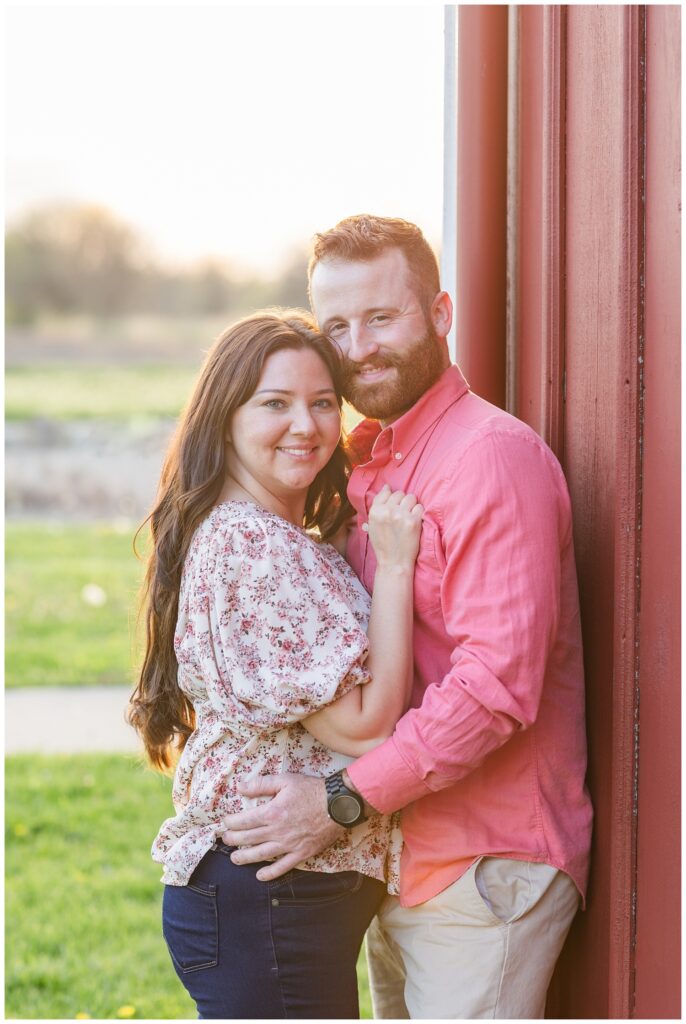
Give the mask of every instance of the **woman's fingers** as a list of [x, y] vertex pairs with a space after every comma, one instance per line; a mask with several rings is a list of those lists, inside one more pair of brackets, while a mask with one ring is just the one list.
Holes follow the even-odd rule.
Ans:
[[400, 502], [400, 507], [406, 510], [410, 510], [415, 507], [417, 503], [417, 499], [415, 495], [411, 493], [408, 493], [403, 496]]
[[386, 483], [375, 497], [372, 504], [378, 506], [385, 505], [392, 507], [403, 505], [412, 505], [417, 499], [413, 494], [398, 490], [393, 491]]
[[384, 484], [380, 491], [374, 497], [372, 505], [377, 507], [386, 503], [392, 495], [391, 489], [388, 484]]
[[414, 563], [418, 551], [424, 508], [417, 500], [416, 495], [399, 490], [391, 491], [388, 486], [384, 486], [372, 503], [369, 514], [368, 524], [364, 524], [372, 542], [378, 565], [404, 568]]
[[384, 488], [378, 493], [373, 502], [370, 511], [370, 516], [373, 512], [376, 515], [387, 513], [392, 515], [397, 511], [403, 513], [410, 513], [418, 504], [416, 496], [411, 493], [406, 493], [401, 490], [391, 491], [386, 484]]

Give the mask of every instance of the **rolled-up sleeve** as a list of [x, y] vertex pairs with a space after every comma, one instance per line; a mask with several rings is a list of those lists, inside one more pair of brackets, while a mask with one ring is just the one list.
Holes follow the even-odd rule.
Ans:
[[442, 539], [441, 612], [452, 651], [449, 671], [427, 687], [420, 707], [409, 710], [398, 723], [392, 737], [347, 768], [352, 781], [373, 807], [384, 812], [392, 812], [427, 794], [447, 787], [468, 775], [517, 731], [529, 727], [536, 719], [548, 659], [555, 639], [560, 611], [561, 548], [570, 541], [571, 518], [565, 481], [555, 458], [532, 434], [503, 430], [475, 438], [439, 489], [435, 512]]

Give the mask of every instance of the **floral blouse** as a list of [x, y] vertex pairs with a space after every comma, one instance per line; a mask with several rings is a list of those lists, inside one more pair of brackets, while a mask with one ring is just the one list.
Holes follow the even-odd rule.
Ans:
[[[164, 864], [163, 883], [185, 886], [196, 866], [222, 833], [224, 816], [263, 801], [239, 796], [236, 784], [260, 775], [293, 772], [323, 777], [348, 765], [353, 759], [324, 746], [304, 729], [300, 720], [370, 679], [366, 666], [369, 596], [349, 565], [330, 544], [319, 543], [304, 530], [251, 502], [231, 501], [216, 506], [196, 530], [187, 553], [182, 576], [175, 640], [179, 686], [195, 706], [196, 726], [179, 760], [172, 791], [176, 815], [164, 821], [151, 849], [154, 860]], [[401, 836], [396, 816], [374, 815], [365, 823], [350, 830], [330, 848], [300, 864], [300, 868], [326, 872], [355, 870], [387, 882], [389, 892], [397, 893]]]

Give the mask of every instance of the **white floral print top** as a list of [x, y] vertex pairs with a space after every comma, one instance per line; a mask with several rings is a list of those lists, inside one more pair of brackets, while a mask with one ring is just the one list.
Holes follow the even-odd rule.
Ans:
[[[221, 834], [224, 815], [259, 802], [236, 794], [237, 783], [260, 775], [294, 772], [323, 777], [346, 766], [353, 759], [328, 749], [306, 731], [299, 721], [370, 678], [365, 665], [368, 649], [366, 630], [371, 599], [348, 564], [330, 544], [319, 543], [302, 529], [250, 502], [229, 501], [215, 507], [194, 533], [184, 564], [175, 637], [179, 685], [194, 705], [197, 723], [177, 766], [173, 789], [176, 816], [165, 820], [152, 846], [153, 859], [164, 864], [163, 883], [185, 886], [196, 866]], [[376, 815], [348, 832], [329, 849], [301, 864], [301, 868], [326, 872], [356, 870], [386, 882], [390, 892], [397, 893], [401, 836], [396, 817]]]

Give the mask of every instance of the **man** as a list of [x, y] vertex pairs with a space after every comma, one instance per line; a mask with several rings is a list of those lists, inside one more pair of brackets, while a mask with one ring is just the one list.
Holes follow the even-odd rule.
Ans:
[[372, 499], [384, 484], [414, 493], [426, 509], [415, 576], [414, 648], [416, 672], [411, 709], [401, 718], [392, 737], [328, 781], [289, 775], [269, 777], [244, 790], [248, 796], [273, 796], [271, 802], [230, 817], [224, 842], [243, 847], [231, 855], [238, 864], [276, 858], [257, 875], [269, 881], [334, 841], [344, 822], [351, 828], [363, 813], [402, 811], [401, 897], [387, 897], [367, 941], [375, 1016], [387, 1018], [522, 1018], [542, 1016], [550, 976], [586, 884], [592, 812], [585, 786], [582, 654], [569, 499], [561, 469], [549, 449], [529, 427], [471, 393], [458, 368], [450, 365], [446, 339], [453, 319], [450, 297], [440, 289], [436, 259], [418, 228], [401, 220], [362, 216], [349, 218], [317, 238], [310, 269], [310, 299], [320, 327], [344, 352], [347, 396], [367, 418], [351, 436], [356, 464], [348, 490], [359, 517], [347, 557], [367, 587], [372, 588], [375, 564], [364, 526]]

